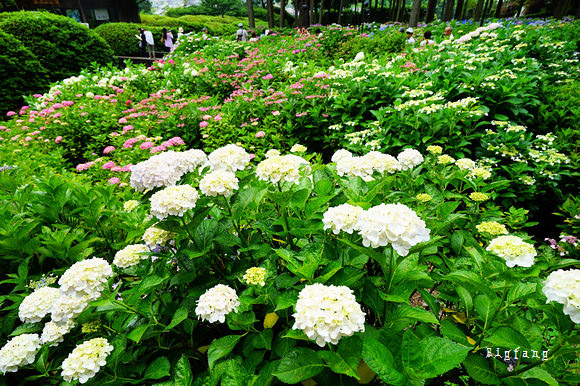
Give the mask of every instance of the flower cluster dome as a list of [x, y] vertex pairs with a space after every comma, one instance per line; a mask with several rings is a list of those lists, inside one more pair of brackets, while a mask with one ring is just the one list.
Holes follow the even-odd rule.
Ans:
[[426, 224], [413, 210], [402, 204], [381, 204], [373, 207], [359, 215], [357, 225], [359, 232], [363, 238], [363, 245], [375, 248], [391, 244], [400, 256], [405, 256], [408, 254], [411, 247], [422, 242], [430, 240], [430, 230], [426, 228]]
[[58, 289], [50, 287], [42, 287], [37, 289], [23, 300], [19, 307], [19, 316], [20, 320], [26, 323], [36, 323], [41, 321], [45, 316], [51, 312], [53, 304], [60, 295], [60, 291]]
[[315, 341], [321, 348], [327, 343], [337, 344], [343, 336], [350, 336], [359, 331], [364, 331], [365, 314], [357, 302], [352, 290], [345, 286], [324, 285], [319, 283], [306, 286], [300, 293], [295, 308], [293, 329], [300, 329], [311, 339]]
[[76, 347], [62, 363], [62, 372], [61, 374], [65, 381], [70, 382], [78, 380], [81, 384], [86, 383], [89, 379], [94, 377], [101, 367], [106, 365], [106, 359], [114, 348], [105, 338], [95, 338], [84, 342]]
[[224, 170], [232, 172], [245, 169], [250, 161], [250, 155], [241, 147], [234, 144], [230, 144], [217, 149], [208, 155], [209, 164], [212, 170]]
[[121, 268], [125, 268], [130, 267], [139, 263], [139, 261], [147, 259], [151, 256], [147, 255], [150, 251], [147, 245], [143, 244], [136, 244], [132, 245], [129, 245], [122, 249], [116, 252], [113, 262], [113, 264]]
[[301, 169], [303, 170], [303, 174], [307, 175], [310, 174], [310, 164], [304, 158], [291, 154], [283, 156], [272, 156], [260, 162], [256, 169], [256, 174], [259, 180], [264, 181], [269, 181], [274, 184], [281, 182], [290, 182], [295, 184], [299, 183], [301, 176]]
[[504, 236], [500, 236], [492, 240], [486, 249], [487, 250], [505, 259], [507, 267], [513, 267], [517, 265], [524, 267], [531, 267], [534, 262], [534, 257], [538, 254], [532, 244], [524, 242], [520, 237], [509, 235]]
[[253, 285], [258, 285], [262, 287], [265, 286], [265, 279], [267, 272], [265, 268], [259, 267], [252, 267], [247, 269], [242, 279], [247, 283]]
[[569, 315], [571, 319], [574, 323], [580, 323], [580, 270], [576, 269], [566, 270], [560, 269], [550, 273], [544, 284], [543, 291], [547, 298], [547, 303], [555, 301], [564, 305], [564, 314]]
[[408, 170], [413, 168], [421, 164], [424, 160], [422, 155], [418, 150], [408, 148], [402, 151], [397, 157], [401, 167], [401, 170]]
[[176, 235], [169, 231], [159, 228], [155, 226], [151, 226], [143, 233], [142, 239], [148, 247], [152, 249], [158, 246], [163, 246]]
[[324, 214], [323, 217], [324, 229], [332, 229], [333, 233], [337, 234], [341, 231], [351, 234], [358, 229], [357, 226], [359, 215], [364, 212], [364, 209], [358, 206], [347, 204], [343, 204], [338, 206], [329, 208]]
[[70, 319], [65, 322], [57, 323], [51, 321], [45, 324], [40, 339], [42, 344], [50, 343], [50, 346], [56, 346], [60, 343], [64, 341], [64, 335], [71, 331], [75, 325], [73, 321]]
[[199, 195], [197, 191], [189, 185], [181, 185], [168, 187], [152, 195], [150, 199], [151, 205], [151, 214], [161, 220], [163, 220], [170, 215], [181, 216], [187, 211], [195, 207]]
[[36, 352], [41, 346], [40, 339], [38, 334], [23, 334], [14, 337], [4, 346], [0, 350], [0, 371], [3, 375], [8, 372], [16, 372], [19, 367], [34, 363]]
[[239, 180], [234, 173], [224, 170], [215, 170], [206, 174], [202, 179], [199, 187], [202, 193], [208, 196], [216, 197], [217, 195], [228, 197], [232, 195], [234, 191], [239, 188], [238, 184]]
[[200, 319], [205, 320], [211, 323], [218, 321], [221, 323], [225, 323], [225, 316], [233, 311], [237, 313], [237, 309], [240, 304], [238, 297], [234, 289], [226, 285], [218, 284], [201, 295], [197, 302], [196, 313]]
[[87, 295], [92, 300], [97, 299], [108, 280], [113, 274], [111, 265], [103, 258], [93, 258], [80, 261], [72, 265], [63, 275], [58, 282], [61, 292], [68, 294], [72, 294]]

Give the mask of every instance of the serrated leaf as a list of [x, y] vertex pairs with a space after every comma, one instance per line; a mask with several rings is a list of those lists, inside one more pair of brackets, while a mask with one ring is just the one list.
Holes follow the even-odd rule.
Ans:
[[170, 363], [167, 357], [159, 357], [152, 362], [147, 368], [143, 377], [144, 380], [149, 379], [159, 379], [170, 375]]
[[483, 357], [477, 354], [469, 353], [465, 360], [462, 362], [465, 368], [470, 377], [477, 382], [484, 384], [499, 384], [500, 380], [493, 370], [491, 368], [488, 361]]
[[470, 347], [465, 347], [446, 338], [432, 337], [423, 338], [420, 343], [421, 363], [419, 368], [413, 367], [416, 373], [420, 374], [425, 378], [431, 378], [443, 374], [452, 369], [459, 364], [465, 359]]
[[385, 346], [381, 344], [378, 340], [370, 338], [366, 338], [363, 343], [362, 357], [364, 361], [373, 372], [383, 381], [395, 385], [402, 385], [405, 381], [405, 376], [399, 372], [396, 368], [395, 360], [389, 349]]
[[188, 309], [184, 307], [181, 307], [176, 310], [170, 323], [167, 327], [167, 329], [171, 329], [173, 328], [185, 320], [188, 316]]
[[509, 304], [517, 300], [519, 300], [527, 296], [532, 294], [536, 291], [537, 283], [516, 283], [509, 291], [506, 299]]
[[219, 339], [214, 340], [210, 345], [208, 352], [208, 364], [211, 371], [216, 361], [222, 358], [230, 353], [243, 336], [247, 335], [245, 334], [241, 335], [231, 335], [223, 337]]
[[421, 309], [412, 307], [408, 305], [404, 304], [397, 308], [394, 314], [394, 317], [399, 318], [408, 318], [416, 321], [420, 321], [428, 323], [440, 324], [434, 314], [428, 311]]
[[174, 377], [175, 385], [191, 386], [193, 383], [193, 376], [190, 365], [189, 361], [185, 356], [181, 356], [181, 357], [176, 364], [174, 372]]
[[510, 327], [500, 327], [495, 329], [492, 334], [484, 339], [482, 346], [486, 345], [496, 347], [504, 347], [510, 349], [514, 349], [518, 347], [527, 348], [531, 347], [528, 341], [521, 333]]
[[143, 335], [148, 328], [149, 326], [148, 324], [144, 324], [139, 326], [134, 329], [127, 335], [128, 339], [130, 339], [136, 342], [137, 343], [139, 343]]
[[324, 363], [316, 354], [313, 350], [301, 347], [297, 347], [288, 352], [281, 360], [274, 374], [280, 381], [287, 383], [293, 384], [312, 377], [322, 372], [325, 367]]
[[356, 372], [356, 367], [352, 366], [351, 364], [347, 363], [346, 359], [342, 357], [338, 354], [334, 352], [326, 351], [318, 351], [316, 354], [320, 357], [333, 372], [341, 374], [345, 374], [358, 379], [359, 378]]
[[476, 312], [478, 315], [480, 320], [487, 326], [487, 324], [495, 313], [495, 309], [491, 301], [488, 296], [484, 295], [478, 295], [474, 301], [474, 305]]
[[454, 323], [450, 320], [446, 320], [442, 321], [441, 326], [441, 332], [443, 336], [461, 344], [465, 345], [469, 344], [468, 340], [464, 332]]
[[287, 308], [291, 307], [295, 305], [298, 299], [298, 291], [294, 290], [288, 290], [290, 291], [286, 291], [279, 294], [276, 301], [276, 306], [275, 311], [283, 310]]

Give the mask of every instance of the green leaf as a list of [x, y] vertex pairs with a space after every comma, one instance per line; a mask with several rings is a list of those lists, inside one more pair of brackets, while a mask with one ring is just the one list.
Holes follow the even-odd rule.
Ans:
[[193, 376], [190, 364], [188, 360], [183, 354], [176, 364], [174, 371], [174, 377], [175, 385], [186, 386], [191, 386], [193, 383]]
[[470, 345], [465, 334], [458, 326], [449, 319], [445, 319], [441, 324], [441, 332], [443, 336], [450, 339], [463, 345]]
[[150, 275], [146, 276], [142, 281], [138, 288], [138, 293], [143, 294], [147, 292], [151, 289], [155, 287], [157, 287], [167, 279], [154, 274]]
[[358, 365], [358, 361], [353, 365], [348, 363], [345, 358], [341, 357], [338, 353], [327, 351], [318, 351], [316, 354], [320, 357], [333, 372], [341, 374], [345, 374], [355, 378], [360, 379], [356, 373], [356, 369]]
[[444, 221], [446, 221], [449, 217], [452, 212], [455, 211], [460, 204], [460, 202], [456, 201], [447, 201], [438, 206], [436, 210], [437, 214], [439, 220]]
[[290, 206], [295, 212], [299, 212], [305, 205], [310, 195], [310, 190], [308, 189], [301, 189], [293, 193], [291, 200], [290, 201]]
[[167, 357], [159, 357], [152, 362], [147, 368], [143, 377], [143, 379], [159, 379], [170, 375], [170, 363]]
[[428, 323], [440, 324], [434, 314], [428, 311], [421, 309], [412, 307], [408, 305], [404, 304], [395, 310], [394, 317], [399, 318], [407, 318], [411, 319], [415, 321], [420, 321]]
[[551, 386], [557, 386], [560, 384], [552, 376], [549, 372], [539, 367], [535, 367], [531, 369], [521, 374], [520, 373], [521, 378], [526, 379], [538, 379], [546, 383]]
[[257, 378], [254, 379], [252, 386], [267, 386], [271, 385], [274, 379], [274, 372], [279, 365], [280, 359], [275, 361], [271, 361], [266, 363], [260, 371]]
[[325, 366], [323, 362], [316, 354], [313, 350], [301, 347], [297, 347], [290, 351], [283, 357], [274, 374], [282, 382], [293, 384], [312, 377], [318, 374], [324, 370]]
[[473, 301], [471, 295], [468, 290], [461, 286], [456, 286], [456, 291], [458, 295], [463, 303], [463, 304], [465, 308], [466, 314], [467, 316], [471, 310], [473, 306]]
[[43, 324], [41, 323], [26, 323], [24, 324], [19, 326], [13, 330], [9, 336], [18, 336], [18, 335], [34, 333], [39, 332], [43, 330]]
[[219, 371], [222, 375], [220, 385], [223, 386], [238, 386], [247, 384], [246, 380], [248, 376], [246, 369], [237, 361], [233, 359], [224, 361], [216, 366], [216, 370], [218, 370], [217, 367], [220, 367]]
[[480, 355], [469, 353], [465, 360], [462, 362], [465, 368], [470, 377], [477, 382], [484, 384], [499, 384], [500, 380], [490, 367], [488, 362], [485, 358]]
[[212, 369], [216, 361], [222, 358], [227, 355], [231, 352], [242, 337], [247, 334], [242, 335], [231, 335], [220, 338], [215, 340], [211, 343], [207, 353], [208, 357], [208, 362], [210, 370]]
[[184, 307], [181, 307], [176, 310], [170, 323], [167, 327], [166, 329], [171, 329], [173, 328], [186, 319], [187, 319], [188, 315], [188, 309]]
[[510, 327], [500, 327], [493, 331], [493, 332], [490, 336], [486, 337], [482, 343], [482, 346], [487, 345], [495, 347], [504, 347], [510, 349], [514, 349], [518, 347], [527, 348], [531, 347], [528, 341], [521, 333]]
[[414, 367], [416, 373], [420, 374], [423, 378], [431, 378], [443, 374], [452, 369], [463, 361], [466, 357], [470, 347], [465, 347], [446, 338], [434, 337], [428, 337], [420, 341], [421, 362], [419, 368]]
[[404, 375], [397, 370], [395, 359], [387, 347], [381, 344], [378, 340], [370, 338], [366, 338], [363, 343], [362, 357], [364, 361], [372, 371], [376, 373], [379, 378], [385, 382], [395, 385], [403, 385], [406, 379]]
[[474, 301], [475, 310], [478, 315], [480, 320], [484, 322], [486, 326], [489, 321], [492, 317], [495, 312], [495, 309], [491, 301], [488, 296], [484, 295], [478, 295]]
[[150, 326], [147, 324], [143, 324], [132, 330], [127, 336], [130, 339], [136, 342], [137, 343], [139, 343], [143, 335], [148, 328]]
[[537, 283], [516, 283], [510, 290], [507, 296], [507, 303], [511, 303], [517, 300], [519, 300], [529, 295], [534, 293], [536, 291]]
[[276, 303], [276, 307], [274, 311], [283, 310], [290, 307], [294, 306], [296, 304], [298, 297], [298, 291], [294, 290], [290, 290], [281, 293], [278, 295]]
[[459, 255], [462, 249], [464, 242], [464, 237], [461, 231], [455, 231], [451, 237], [450, 242], [451, 246], [454, 251], [456, 255]]
[[254, 335], [254, 338], [252, 342], [252, 347], [253, 347], [257, 349], [264, 349], [271, 350], [272, 345], [273, 333], [272, 329], [270, 328], [269, 328], [256, 335]]

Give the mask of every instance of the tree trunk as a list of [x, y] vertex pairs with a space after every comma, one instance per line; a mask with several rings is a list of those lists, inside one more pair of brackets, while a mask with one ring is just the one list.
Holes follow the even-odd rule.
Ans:
[[310, 0], [309, 19], [309, 25], [311, 25], [315, 24], [315, 2], [314, 0]]
[[[462, 20], [462, 16], [464, 3], [464, 0], [458, 0], [455, 13], [454, 19], [458, 20]], [[501, 1], [503, 0], [499, 0]]]
[[405, 0], [400, 0], [396, 3], [398, 4], [397, 9], [396, 17], [395, 19], [396, 21], [400, 21], [402, 16], [402, 12], [401, 12], [404, 7], [405, 3]]
[[479, 21], [481, 17], [484, 0], [478, 0], [474, 13], [473, 20], [475, 21]]
[[425, 18], [425, 23], [430, 23], [434, 19], [436, 7], [437, 0], [428, 0], [427, 8]]
[[520, 0], [519, 2], [518, 11], [516, 15], [516, 17], [520, 17], [521, 15], [522, 9], [524, 4], [524, 0]]
[[564, 17], [566, 14], [570, 6], [570, 0], [555, 0], [553, 1], [552, 10], [552, 15], [556, 18], [560, 19]]
[[324, 0], [321, 0], [320, 8], [319, 13], [319, 19], [318, 24], [322, 25], [323, 21], [324, 5]]
[[280, 7], [280, 28], [284, 28], [284, 24], [285, 8], [286, 4], [285, 0], [281, 0]]
[[490, 7], [490, 3], [489, 5], [490, 0], [485, 0], [483, 8], [481, 17], [480, 26], [484, 26], [483, 25], [487, 16], [488, 11]]
[[352, 25], [358, 24], [355, 19], [356, 18], [358, 18], [357, 14], [358, 0], [355, 0], [353, 16], [352, 17]]
[[248, 14], [249, 26], [250, 29], [254, 29], [255, 27], [255, 21], [254, 17], [253, 4], [252, 0], [246, 0]]
[[416, 27], [418, 22], [419, 14], [421, 7], [421, 0], [413, 0], [412, 9], [409, 23], [411, 27]]
[[451, 20], [453, 15], [453, 11], [455, 0], [447, 0], [445, 6], [444, 17], [441, 19], [444, 21], [449, 21]]
[[300, 4], [299, 6], [298, 0], [294, 0], [294, 15], [295, 19], [294, 24], [294, 28], [295, 28], [299, 26], [301, 21], [299, 15], [299, 10]]
[[338, 12], [338, 19], [337, 24], [342, 25], [341, 23], [342, 21], [342, 13], [344, 0], [340, 0], [340, 2]]
[[500, 18], [501, 16], [501, 12], [503, 5], [503, 0], [498, 0], [497, 8], [496, 9], [495, 14], [495, 18]]
[[272, 29], [274, 27], [273, 10], [273, 0], [267, 0], [267, 5], [268, 19], [268, 23], [269, 29]]

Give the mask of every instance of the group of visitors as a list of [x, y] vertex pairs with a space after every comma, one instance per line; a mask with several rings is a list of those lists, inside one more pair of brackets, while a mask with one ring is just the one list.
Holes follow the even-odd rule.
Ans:
[[244, 24], [240, 23], [238, 25], [238, 29], [236, 33], [236, 41], [243, 42], [254, 42], [259, 40], [259, 38], [270, 35], [270, 32], [267, 28], [264, 32], [260, 37], [258, 37], [256, 31], [252, 31], [248, 33], [248, 31], [244, 29], [243, 25]]
[[[135, 36], [140, 40], [140, 47], [141, 55], [144, 56], [148, 54], [149, 59], [155, 59], [155, 41], [152, 32], [143, 28], [139, 28], [139, 35]], [[174, 37], [171, 31], [163, 28], [161, 37], [161, 41], [164, 48], [164, 52], [168, 53], [172, 50], [174, 43]], [[183, 30], [180, 26], [177, 36], [178, 39], [183, 34]]]
[[[432, 39], [432, 33], [430, 30], [426, 30], [423, 35], [423, 39], [420, 42], [420, 46], [434, 45], [437, 43]], [[417, 42], [413, 36], [415, 32], [411, 26], [405, 30], [402, 26], [398, 31], [402, 33], [406, 33], [407, 37], [407, 44], [413, 44]], [[444, 33], [444, 40], [453, 40], [454, 38], [452, 34], [452, 27], [446, 26]]]

